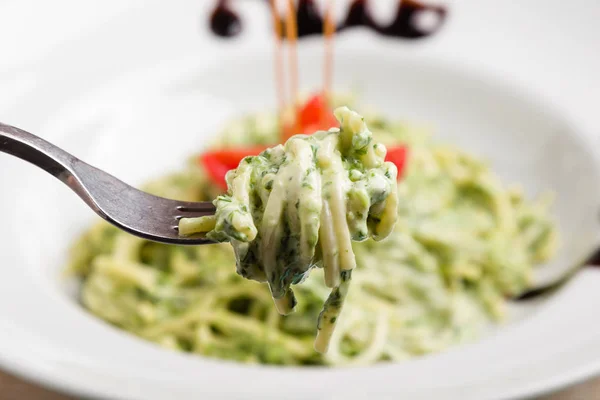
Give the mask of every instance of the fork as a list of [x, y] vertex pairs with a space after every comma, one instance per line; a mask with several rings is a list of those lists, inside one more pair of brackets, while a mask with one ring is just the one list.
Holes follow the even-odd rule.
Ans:
[[199, 235], [189, 236], [180, 236], [178, 230], [178, 221], [182, 218], [211, 215], [215, 213], [215, 208], [211, 202], [189, 202], [177, 201], [160, 197], [138, 190], [107, 173], [84, 162], [56, 146], [30, 133], [18, 128], [0, 123], [0, 152], [8, 153], [31, 163], [46, 171], [64, 183], [72, 190], [98, 215], [113, 225], [134, 235], [153, 241], [174, 244], [188, 245], [209, 244], [213, 242]]
[[545, 296], [560, 289], [568, 283], [577, 275], [580, 270], [587, 267], [598, 267], [600, 264], [600, 249], [596, 249], [592, 254], [582, 261], [574, 264], [563, 273], [552, 280], [541, 285], [533, 287], [511, 299], [515, 301], [527, 301]]

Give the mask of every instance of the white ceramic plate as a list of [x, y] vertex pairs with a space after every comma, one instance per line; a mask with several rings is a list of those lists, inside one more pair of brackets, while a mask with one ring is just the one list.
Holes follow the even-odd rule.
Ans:
[[[549, 390], [600, 371], [600, 325], [596, 305], [600, 303], [600, 274], [593, 270], [582, 271], [569, 285], [548, 299], [512, 306], [509, 320], [476, 343], [400, 364], [340, 369], [306, 369], [247, 366], [170, 352], [117, 330], [85, 312], [75, 301], [76, 287], [60, 273], [70, 241], [95, 218], [79, 199], [43, 172], [14, 159], [0, 155], [0, 365], [16, 373], [70, 392], [107, 398], [147, 399], [228, 398], [344, 399], [348, 398], [481, 399], [519, 397]], [[433, 123], [440, 137], [488, 158], [503, 178], [523, 183], [530, 196], [545, 188], [558, 192], [554, 212], [564, 239], [559, 256], [536, 276], [540, 282], [583, 260], [599, 243], [600, 171], [592, 129], [599, 128], [588, 102], [600, 99], [584, 93], [600, 60], [590, 56], [584, 65], [577, 62], [556, 65], [556, 51], [568, 59], [584, 55], [596, 8], [577, 13], [577, 41], [565, 43], [552, 34], [553, 19], [564, 18], [559, 2], [544, 2], [545, 8], [523, 7], [517, 15], [509, 4], [503, 6], [457, 1], [445, 33], [432, 41], [418, 45], [379, 40], [364, 32], [349, 33], [337, 42], [335, 85], [338, 89], [355, 88], [364, 102], [376, 106], [388, 115]], [[3, 121], [33, 131], [133, 184], [181, 166], [185, 158], [205, 144], [228, 116], [274, 106], [269, 47], [261, 44], [267, 36], [258, 23], [242, 40], [221, 44], [198, 32], [200, 17], [207, 7], [191, 0], [168, 8], [157, 2], [121, 2], [91, 9], [59, 0], [39, 23], [53, 33], [37, 40], [15, 25], [0, 33], [23, 34], [22, 47], [0, 41], [0, 52], [14, 50], [20, 55], [0, 67], [0, 114]], [[300, 69], [302, 86], [310, 90], [320, 83], [318, 58], [322, 50], [317, 40], [303, 43]], [[525, 60], [517, 57], [541, 35], [537, 29], [524, 36], [533, 23], [554, 46], [554, 54], [541, 45]], [[264, 12], [245, 3], [249, 19], [267, 21]], [[578, 70], [569, 83], [552, 80], [571, 68]], [[503, 35], [501, 21], [511, 17], [515, 27]], [[60, 19], [61, 6], [81, 17]], [[546, 19], [526, 19], [535, 12], [542, 12]], [[65, 22], [54, 30], [47, 20]], [[14, 13], [28, 13], [11, 2]]]

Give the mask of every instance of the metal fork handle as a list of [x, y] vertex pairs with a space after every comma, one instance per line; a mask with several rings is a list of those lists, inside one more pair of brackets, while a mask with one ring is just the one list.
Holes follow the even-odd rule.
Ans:
[[65, 183], [70, 175], [72, 175], [71, 167], [73, 162], [77, 160], [74, 156], [46, 141], [32, 134], [18, 128], [4, 124], [0, 122], [0, 151], [10, 154], [29, 162], [45, 170]]
[[100, 211], [78, 178], [75, 172], [75, 167], [77, 163], [86, 164], [69, 153], [37, 136], [23, 130], [0, 122], [0, 151], [16, 156], [41, 168], [64, 183], [75, 192], [93, 209], [97, 212]]

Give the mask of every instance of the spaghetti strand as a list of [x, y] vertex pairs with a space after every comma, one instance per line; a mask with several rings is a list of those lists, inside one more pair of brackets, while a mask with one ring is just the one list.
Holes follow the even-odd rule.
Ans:
[[326, 96], [330, 93], [332, 87], [333, 75], [333, 47], [336, 28], [334, 17], [334, 0], [328, 0], [324, 24], [325, 49], [324, 66], [324, 74], [323, 91]]
[[296, 120], [297, 103], [298, 85], [297, 49], [297, 22], [296, 9], [293, 0], [288, 0], [287, 5], [286, 32], [286, 37], [288, 45], [289, 66], [290, 78], [290, 88], [291, 104], [293, 104], [294, 112], [294, 127]]
[[283, 130], [283, 121], [282, 117], [285, 109], [285, 100], [284, 69], [284, 62], [281, 48], [282, 44], [281, 42], [282, 38], [282, 22], [277, 11], [277, 7], [276, 0], [270, 0], [271, 12], [272, 13], [273, 27], [275, 35], [274, 68], [276, 92], [280, 130]]

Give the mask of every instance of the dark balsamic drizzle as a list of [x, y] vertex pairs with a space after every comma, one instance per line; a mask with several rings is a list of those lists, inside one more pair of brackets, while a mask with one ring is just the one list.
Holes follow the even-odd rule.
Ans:
[[297, 18], [298, 38], [311, 35], [321, 35], [323, 32], [323, 20], [315, 3], [314, 0], [307, 0], [305, 1], [299, 1], [296, 13]]
[[[348, 14], [344, 22], [337, 30], [345, 29], [357, 26], [365, 26], [382, 35], [392, 37], [399, 37], [409, 39], [416, 39], [426, 37], [435, 34], [441, 27], [447, 15], [446, 7], [427, 5], [414, 0], [401, 0], [397, 8], [395, 17], [389, 25], [381, 25], [375, 22], [370, 13], [367, 0], [354, 0], [351, 4]], [[423, 13], [432, 13], [437, 17], [437, 22], [430, 30], [419, 27], [418, 18]]]
[[210, 30], [216, 35], [222, 37], [231, 37], [236, 36], [241, 32], [242, 28], [241, 20], [237, 14], [230, 8], [227, 0], [219, 0], [210, 17]]
[[[378, 24], [372, 17], [367, 0], [354, 0], [351, 4], [346, 17], [341, 24], [336, 27], [336, 31], [340, 32], [355, 27], [366, 27], [383, 36], [411, 39], [417, 39], [427, 37], [437, 33], [447, 18], [447, 9], [443, 6], [427, 5], [415, 0], [400, 0], [397, 8], [395, 17], [389, 25]], [[242, 28], [241, 19], [231, 8], [228, 0], [218, 0], [217, 4], [210, 17], [210, 28], [215, 35], [223, 37], [232, 37], [241, 33]], [[323, 35], [323, 17], [320, 13], [314, 0], [299, 0], [296, 12], [298, 32], [298, 38], [314, 35]], [[419, 26], [419, 17], [426, 13], [431, 14], [436, 20], [432, 27]]]

